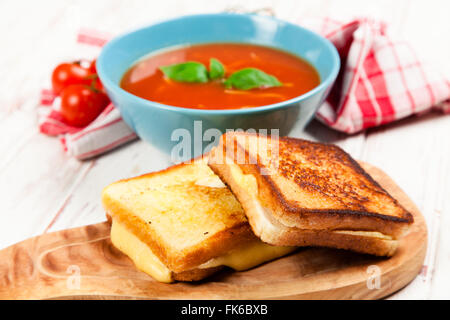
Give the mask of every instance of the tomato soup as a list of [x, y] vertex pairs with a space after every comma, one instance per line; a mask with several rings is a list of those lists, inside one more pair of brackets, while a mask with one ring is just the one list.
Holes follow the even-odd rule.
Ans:
[[[263, 46], [246, 44], [214, 43], [188, 46], [160, 52], [147, 57], [138, 62], [126, 72], [121, 81], [121, 88], [141, 98], [167, 105], [197, 109], [230, 109], [249, 108], [273, 104], [294, 98], [311, 90], [320, 83], [320, 77], [316, 70], [308, 63], [302, 59], [289, 53], [268, 47]], [[277, 78], [282, 85], [268, 88], [254, 88], [250, 90], [240, 90], [233, 88], [227, 88], [222, 80], [209, 81], [205, 83], [198, 83], [178, 82], [167, 78], [159, 67], [190, 61], [198, 62], [208, 66], [211, 58], [219, 60], [225, 68], [225, 77], [244, 68], [256, 68]]]

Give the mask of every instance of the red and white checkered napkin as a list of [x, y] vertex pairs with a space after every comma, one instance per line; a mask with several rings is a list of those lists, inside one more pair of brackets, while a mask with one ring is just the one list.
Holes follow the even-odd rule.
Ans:
[[[450, 81], [428, 65], [418, 59], [413, 49], [406, 43], [392, 40], [386, 33], [386, 26], [382, 23], [369, 19], [362, 18], [345, 23], [327, 18], [323, 19], [302, 19], [299, 23], [327, 37], [336, 47], [341, 57], [341, 70], [329, 97], [316, 114], [317, 118], [334, 129], [348, 133], [353, 133], [368, 128], [384, 124], [437, 107], [446, 112], [450, 112]], [[46, 134], [59, 136], [67, 152], [80, 160], [101, 154], [137, 137], [122, 120], [118, 111], [112, 105], [108, 106], [96, 120], [85, 128], [76, 128], [65, 125], [58, 111], [59, 98], [55, 98], [51, 90], [43, 90], [40, 105], [38, 109], [40, 131]], [[78, 36], [78, 43], [100, 48], [108, 39], [96, 32], [83, 30]]]
[[408, 43], [393, 40], [386, 32], [386, 27], [384, 23], [365, 18], [357, 19], [346, 23], [326, 18], [324, 19], [307, 19], [298, 22], [306, 27], [316, 31], [330, 40], [336, 46], [341, 58], [341, 70], [329, 97], [316, 114], [317, 118], [327, 125], [337, 130], [349, 133], [353, 133], [368, 128], [388, 123], [414, 114], [421, 113], [434, 107], [440, 108], [445, 112], [450, 112], [450, 81], [438, 72], [419, 59]]
[[41, 106], [38, 111], [39, 119], [39, 127], [41, 132], [51, 135], [60, 135], [60, 140], [63, 145], [64, 150], [70, 155], [72, 155], [79, 159], [87, 159], [106, 152], [137, 138], [136, 134], [128, 127], [122, 119], [118, 110], [110, 103], [105, 109], [94, 121], [84, 128], [71, 127], [63, 122], [60, 114], [57, 110], [59, 102], [59, 98], [54, 98], [52, 92], [44, 89], [41, 94], [43, 98], [46, 96], [50, 98], [51, 104], [48, 108], [43, 106], [50, 102], [43, 100], [41, 102]]

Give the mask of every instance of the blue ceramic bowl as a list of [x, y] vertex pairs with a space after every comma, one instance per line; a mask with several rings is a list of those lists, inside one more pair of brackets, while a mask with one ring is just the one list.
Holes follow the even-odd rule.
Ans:
[[[119, 109], [126, 123], [143, 139], [167, 153], [174, 152], [174, 146], [180, 146], [180, 142], [187, 143], [189, 139], [202, 141], [203, 133], [213, 127], [223, 133], [227, 129], [279, 129], [281, 135], [287, 135], [294, 125], [304, 126], [313, 118], [314, 114], [326, 97], [338, 73], [340, 65], [339, 56], [334, 46], [326, 39], [308, 30], [293, 24], [270, 17], [247, 14], [231, 14], [223, 13], [186, 16], [155, 24], [120, 36], [107, 43], [97, 61], [98, 74], [110, 98]], [[316, 88], [300, 96], [283, 102], [255, 108], [228, 110], [202, 110], [183, 108], [165, 105], [140, 98], [121, 89], [119, 85], [123, 75], [136, 61], [153, 51], [168, 47], [179, 45], [215, 42], [251, 43], [273, 47], [287, 51], [303, 58], [313, 65], [320, 74], [321, 82]], [[197, 155], [204, 150], [195, 149], [192, 144], [191, 154], [184, 154], [184, 158]], [[209, 145], [210, 141], [204, 141], [202, 147]], [[194, 127], [194, 121], [201, 121], [196, 123], [196, 131]]]

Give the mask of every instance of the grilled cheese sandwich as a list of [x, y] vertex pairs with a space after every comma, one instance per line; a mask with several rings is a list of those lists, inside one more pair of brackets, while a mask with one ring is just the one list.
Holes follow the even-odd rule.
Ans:
[[[264, 155], [252, 153], [256, 151], [255, 145], [265, 145], [270, 154], [270, 141], [262, 144], [258, 140], [271, 138], [243, 133], [232, 133], [223, 136], [218, 147], [212, 151], [209, 164], [213, 170], [230, 188], [242, 204], [254, 233], [265, 242], [275, 245], [306, 246], [325, 246], [384, 256], [394, 255], [399, 239], [412, 221], [412, 216], [365, 173], [362, 168], [341, 150], [335, 147], [291, 138], [279, 140], [280, 154], [264, 160]], [[379, 213], [366, 211], [364, 205], [374, 208], [382, 208], [386, 210]], [[333, 179], [338, 179], [348, 190], [333, 184]], [[296, 200], [308, 197], [308, 201], [290, 201], [297, 194]], [[273, 166], [271, 161], [278, 157], [279, 166]], [[324, 177], [311, 176], [311, 171]], [[357, 204], [357, 199], [365, 199], [363, 203]], [[335, 194], [330, 197], [329, 190], [334, 190]], [[330, 207], [331, 203], [336, 203], [336, 208]], [[266, 175], [261, 174], [263, 168]], [[236, 159], [247, 160], [243, 162]]]

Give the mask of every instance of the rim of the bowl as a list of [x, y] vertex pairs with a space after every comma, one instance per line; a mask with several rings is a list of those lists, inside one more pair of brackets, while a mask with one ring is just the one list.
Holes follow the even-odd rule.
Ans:
[[[108, 42], [103, 48], [97, 60], [97, 71], [101, 80], [104, 85], [120, 92], [130, 99], [150, 107], [179, 112], [183, 112], [188, 114], [209, 115], [221, 115], [240, 114], [257, 113], [286, 107], [304, 100], [320, 91], [329, 85], [336, 78], [340, 68], [340, 60], [339, 55], [335, 47], [329, 40], [318, 34], [310, 30], [289, 22], [273, 17], [254, 14], [236, 13], [211, 13], [209, 14], [200, 14], [179, 16], [179, 17], [161, 21], [130, 31], [116, 37]], [[230, 109], [197, 109], [181, 107], [163, 104], [142, 98], [130, 93], [123, 89], [117, 84], [105, 75], [103, 63], [103, 58], [108, 48], [130, 35], [139, 31], [163, 24], [186, 19], [210, 17], [229, 17], [236, 16], [247, 17], [253, 19], [262, 19], [275, 21], [278, 23], [287, 24], [299, 29], [316, 37], [332, 52], [332, 56], [334, 60], [333, 68], [327, 77], [321, 81], [319, 85], [307, 92], [291, 99], [272, 104], [252, 108]]]

